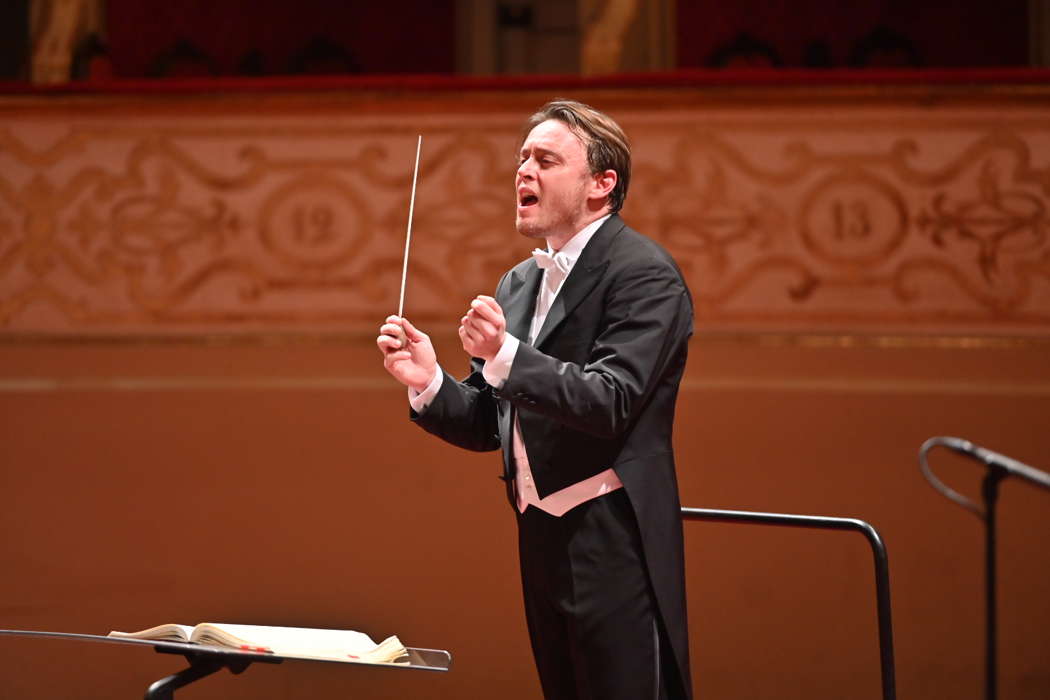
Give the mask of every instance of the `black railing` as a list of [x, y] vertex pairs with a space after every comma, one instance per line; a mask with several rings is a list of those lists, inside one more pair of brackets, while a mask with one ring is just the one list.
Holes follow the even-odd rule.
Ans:
[[881, 538], [873, 526], [860, 519], [802, 515], [696, 508], [681, 508], [683, 520], [697, 520], [783, 526], [815, 529], [850, 530], [859, 532], [865, 536], [871, 546], [874, 558], [882, 687], [884, 700], [895, 700], [895, 679], [888, 565], [886, 550]]

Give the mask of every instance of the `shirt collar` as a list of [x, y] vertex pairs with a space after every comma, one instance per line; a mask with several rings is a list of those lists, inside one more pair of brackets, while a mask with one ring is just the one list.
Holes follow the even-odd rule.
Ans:
[[553, 251], [548, 242], [547, 249], [548, 252], [559, 257], [564, 258], [570, 270], [575, 264], [589, 241], [601, 226], [612, 214], [606, 214], [606, 215], [592, 222], [578, 232], [557, 252]]

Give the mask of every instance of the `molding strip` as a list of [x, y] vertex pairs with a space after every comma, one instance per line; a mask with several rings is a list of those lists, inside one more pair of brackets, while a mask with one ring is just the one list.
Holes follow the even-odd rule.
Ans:
[[[379, 391], [399, 393], [398, 384], [392, 379], [380, 377], [321, 376], [307, 377], [277, 376], [210, 377], [110, 376], [61, 378], [54, 377], [0, 378], [0, 394], [39, 394], [81, 392], [102, 392], [119, 393], [235, 390], [239, 391]], [[1003, 382], [943, 381], [898, 379], [818, 378], [763, 378], [724, 377], [684, 380], [681, 385], [682, 392], [732, 391], [757, 391], [834, 394], [896, 395], [915, 394], [957, 396], [1050, 397], [1050, 382]]]

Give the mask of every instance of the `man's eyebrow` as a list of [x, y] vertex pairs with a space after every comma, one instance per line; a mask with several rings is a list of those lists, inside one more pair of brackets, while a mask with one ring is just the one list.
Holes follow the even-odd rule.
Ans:
[[[532, 151], [539, 155], [552, 155], [559, 158], [561, 157], [557, 151], [537, 145], [532, 147]], [[520, 155], [524, 155], [530, 150], [526, 147], [522, 147], [520, 151]]]

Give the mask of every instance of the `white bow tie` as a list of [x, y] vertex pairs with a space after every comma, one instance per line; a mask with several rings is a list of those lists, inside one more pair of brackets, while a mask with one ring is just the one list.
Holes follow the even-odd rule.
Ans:
[[536, 248], [532, 251], [532, 255], [539, 268], [545, 270], [556, 269], [564, 275], [568, 274], [570, 270], [569, 262], [564, 256], [560, 256], [556, 253], [552, 254], [544, 250]]

